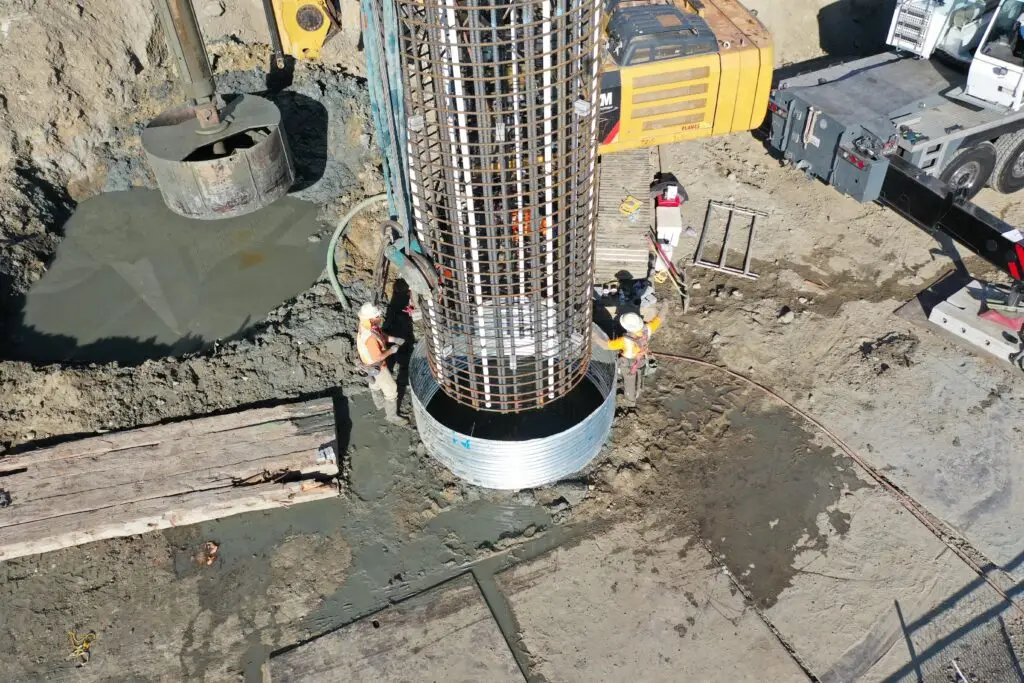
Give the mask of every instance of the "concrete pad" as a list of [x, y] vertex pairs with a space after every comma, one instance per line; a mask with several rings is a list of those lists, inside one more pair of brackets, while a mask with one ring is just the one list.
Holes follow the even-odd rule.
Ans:
[[482, 681], [521, 683], [522, 676], [474, 581], [466, 575], [273, 658], [270, 662], [270, 682], [275, 683], [320, 683], [360, 681], [444, 681], [452, 683]]
[[573, 547], [561, 547], [533, 561], [508, 570], [497, 579], [519, 623], [524, 645], [536, 663], [536, 671], [548, 680], [561, 682], [666, 681], [776, 682], [807, 681], [803, 673], [703, 549], [684, 538], [668, 537], [634, 522], [620, 524]]
[[1014, 680], [1009, 651], [989, 631], [997, 626], [999, 616], [1010, 609], [988, 585], [898, 503], [893, 496], [874, 484], [846, 493], [832, 512], [846, 517], [850, 526], [842, 535], [830, 527], [828, 515], [821, 515], [818, 528], [829, 536], [826, 552], [810, 549], [798, 554], [794, 563], [797, 572], [765, 615], [822, 683], [901, 680], [919, 671], [940, 676], [953, 658], [983, 646], [1002, 653], [1003, 663], [996, 668], [1000, 676], [974, 680]]
[[[920, 341], [909, 367], [896, 367], [870, 382], [854, 383], [846, 380], [859, 358], [849, 357], [816, 386], [811, 410], [853, 447], [935, 515], [962, 533], [975, 547], [1020, 582], [1024, 579], [1024, 545], [1019, 522], [1024, 512], [1024, 487], [1014, 485], [1024, 480], [1024, 430], [1021, 426], [1024, 392], [1020, 371], [964, 351], [959, 345], [908, 326], [908, 331]], [[907, 323], [898, 322], [888, 329], [899, 329]], [[849, 410], [852, 405], [862, 406], [862, 410]]]

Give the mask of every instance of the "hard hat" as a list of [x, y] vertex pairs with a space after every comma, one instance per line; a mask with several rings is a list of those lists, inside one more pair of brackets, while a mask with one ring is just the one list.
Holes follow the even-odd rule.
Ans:
[[368, 302], [362, 305], [359, 310], [358, 316], [360, 320], [370, 320], [381, 317], [382, 313], [379, 307], [372, 303]]
[[644, 322], [640, 315], [633, 313], [625, 313], [619, 317], [619, 323], [627, 333], [638, 333], [644, 328]]

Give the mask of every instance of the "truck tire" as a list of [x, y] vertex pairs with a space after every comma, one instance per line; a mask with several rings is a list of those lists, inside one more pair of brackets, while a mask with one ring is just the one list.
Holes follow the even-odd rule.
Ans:
[[949, 185], [952, 189], [961, 191], [963, 198], [972, 199], [986, 185], [996, 165], [997, 156], [995, 146], [989, 142], [984, 142], [959, 151], [945, 165], [939, 176], [941, 180]]
[[1000, 193], [1009, 194], [1024, 188], [1024, 129], [1010, 134], [1003, 135], [996, 141], [995, 146], [997, 161], [990, 180], [990, 185]]

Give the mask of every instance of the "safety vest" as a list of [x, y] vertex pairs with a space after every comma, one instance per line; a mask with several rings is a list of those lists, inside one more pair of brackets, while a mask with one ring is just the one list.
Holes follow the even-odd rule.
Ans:
[[647, 353], [650, 337], [650, 332], [649, 327], [645, 325], [642, 333], [638, 338], [628, 335], [622, 337], [623, 348], [621, 352], [622, 357], [629, 359], [637, 359], [641, 358]]
[[387, 344], [387, 338], [379, 327], [375, 326], [365, 327], [361, 326], [357, 335], [357, 350], [363, 364], [367, 366], [377, 366], [384, 361], [384, 354]]

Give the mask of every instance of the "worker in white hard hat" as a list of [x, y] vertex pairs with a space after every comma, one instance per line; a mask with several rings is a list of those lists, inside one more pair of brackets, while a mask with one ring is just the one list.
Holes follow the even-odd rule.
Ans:
[[372, 303], [364, 303], [359, 310], [359, 326], [356, 339], [357, 350], [367, 375], [372, 397], [376, 406], [384, 409], [388, 422], [398, 425], [406, 425], [408, 421], [398, 415], [398, 388], [387, 361], [390, 357], [396, 353], [405, 340], [388, 335], [381, 329], [383, 314], [380, 308]]
[[647, 369], [649, 340], [652, 334], [658, 330], [662, 324], [663, 314], [659, 311], [658, 315], [646, 323], [639, 314], [630, 312], [619, 315], [618, 322], [625, 332], [624, 336], [601, 343], [603, 347], [619, 353], [618, 368], [623, 381], [623, 404], [627, 407], [635, 407], [641, 386], [642, 374]]

